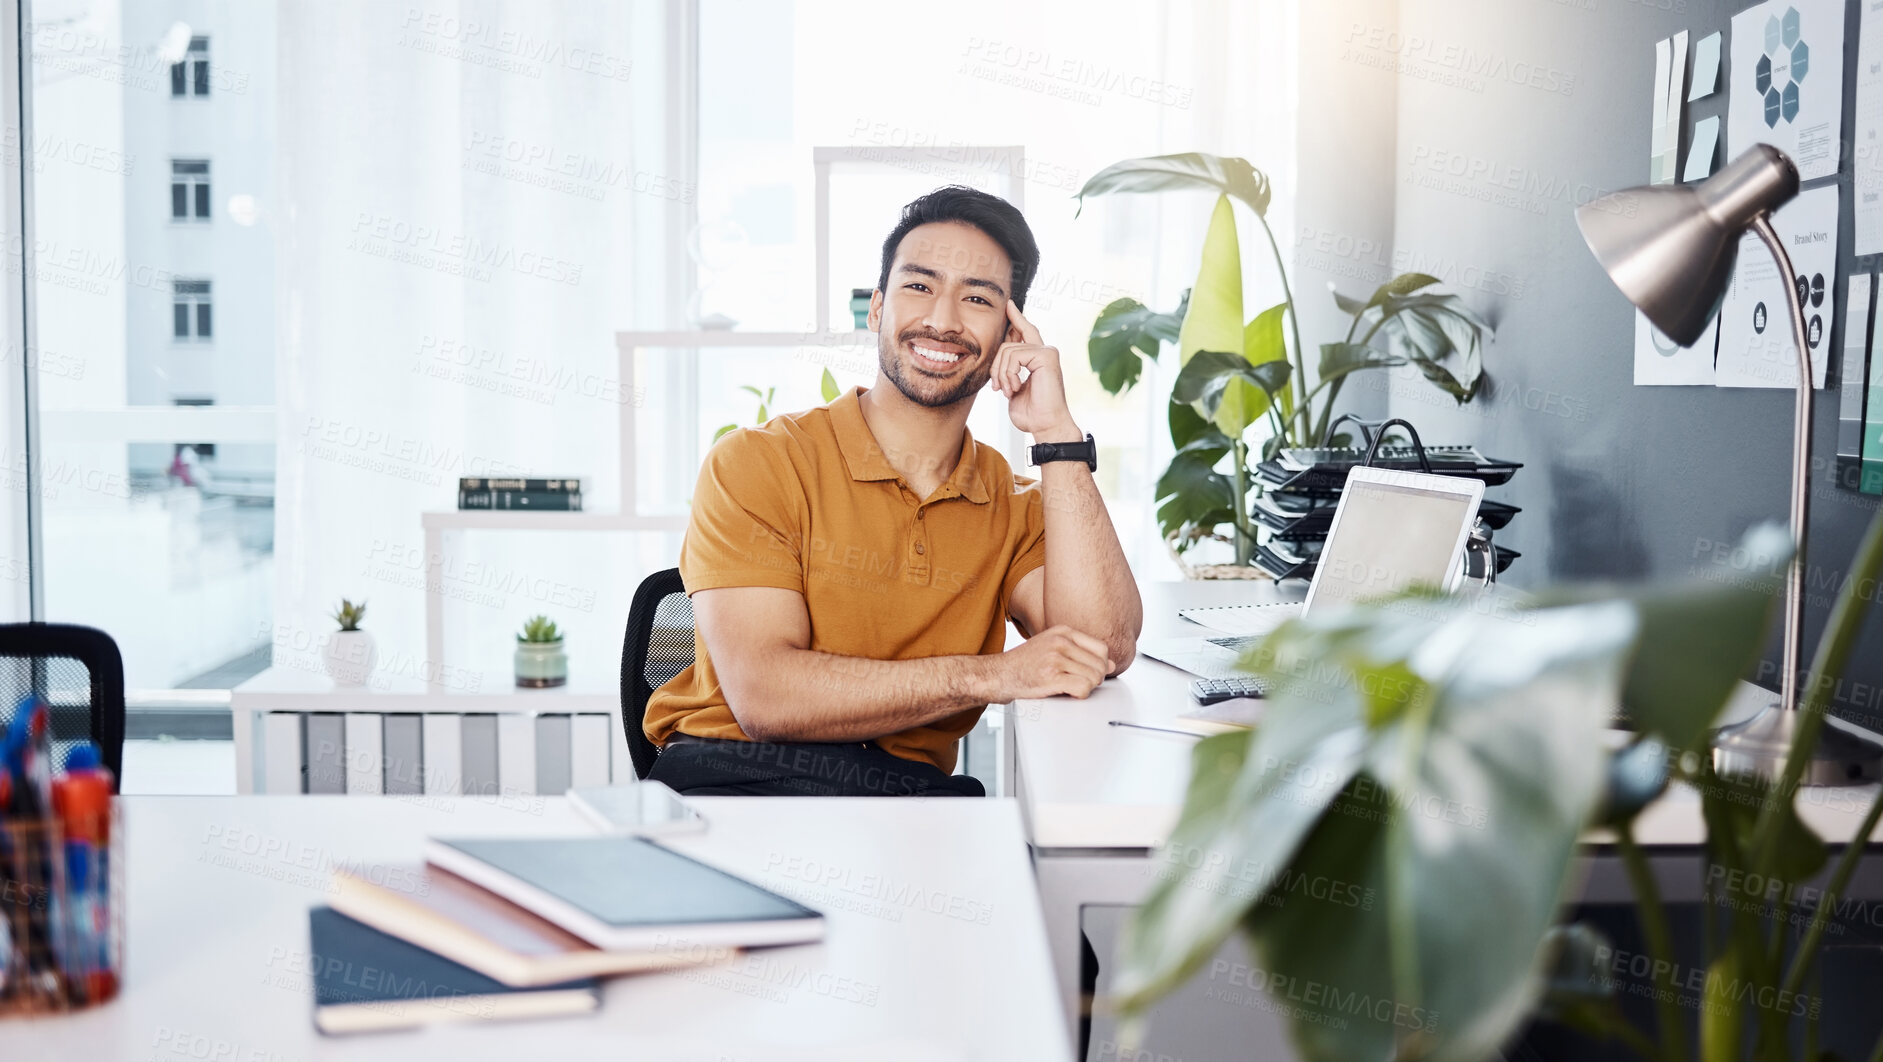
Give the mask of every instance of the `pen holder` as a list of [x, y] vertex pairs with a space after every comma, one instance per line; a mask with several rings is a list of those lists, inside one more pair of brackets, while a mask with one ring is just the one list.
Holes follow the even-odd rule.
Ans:
[[54, 820], [0, 820], [0, 1018], [74, 1010], [107, 1001], [117, 995], [121, 978], [123, 947], [123, 910], [122, 835], [118, 802], [112, 801], [108, 842], [101, 846], [77, 841], [70, 845]]

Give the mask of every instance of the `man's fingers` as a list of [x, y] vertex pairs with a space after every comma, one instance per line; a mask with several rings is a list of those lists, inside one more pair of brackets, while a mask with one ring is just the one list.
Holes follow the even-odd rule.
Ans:
[[1106, 656], [1102, 653], [1093, 653], [1076, 644], [1065, 643], [1060, 648], [1062, 666], [1069, 670], [1076, 669], [1078, 673], [1089, 674], [1101, 679], [1106, 672], [1105, 664]]
[[1058, 629], [1102, 660], [1108, 658], [1108, 651], [1104, 642], [1090, 635], [1071, 627], [1067, 626]]
[[1024, 341], [1029, 344], [1037, 345], [1042, 343], [1041, 335], [1036, 327], [1024, 317], [1016, 303], [1010, 299], [1006, 305], [1009, 320], [1020, 330]]

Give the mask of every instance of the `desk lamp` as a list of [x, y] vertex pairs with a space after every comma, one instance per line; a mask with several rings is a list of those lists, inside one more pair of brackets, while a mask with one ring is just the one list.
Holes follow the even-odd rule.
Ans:
[[[1779, 777], [1796, 730], [1812, 405], [1812, 377], [1804, 313], [1789, 256], [1770, 222], [1772, 213], [1797, 195], [1801, 179], [1792, 160], [1776, 148], [1760, 143], [1700, 184], [1637, 187], [1598, 199], [1576, 209], [1576, 220], [1587, 245], [1613, 281], [1657, 329], [1684, 347], [1697, 342], [1718, 310], [1731, 281], [1738, 245], [1746, 230], [1757, 234], [1772, 254], [1787, 295], [1798, 362], [1794, 425], [1790, 531], [1796, 550], [1787, 571], [1780, 699], [1748, 721], [1720, 730], [1714, 741], [1714, 763], [1720, 772]], [[1808, 785], [1866, 784], [1883, 778], [1883, 748], [1827, 724], [1802, 779]]]

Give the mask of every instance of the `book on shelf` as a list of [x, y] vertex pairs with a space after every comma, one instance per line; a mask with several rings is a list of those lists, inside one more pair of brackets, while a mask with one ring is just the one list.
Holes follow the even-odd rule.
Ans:
[[542, 492], [581, 492], [581, 477], [548, 478], [460, 477], [460, 491], [502, 490]]
[[513, 987], [532, 987], [591, 978], [705, 964], [725, 960], [737, 954], [733, 948], [659, 948], [631, 952], [600, 949], [551, 922], [463, 878], [434, 866], [390, 866], [368, 873], [336, 867], [329, 901], [334, 910]]
[[764, 946], [810, 942], [823, 938], [825, 920], [819, 912], [740, 878], [642, 838], [617, 836], [508, 839], [430, 839], [425, 852], [429, 864], [462, 877], [540, 916], [600, 948], [620, 951]]
[[474, 970], [356, 920], [326, 906], [308, 911], [315, 1028], [327, 1035], [416, 1027], [435, 1023], [537, 1018], [593, 1012], [600, 1006], [596, 983], [592, 978], [524, 988], [505, 985]]
[[460, 488], [458, 506], [459, 510], [528, 510], [551, 511], [582, 511], [582, 496], [579, 491], [551, 491], [492, 489], [468, 490]]

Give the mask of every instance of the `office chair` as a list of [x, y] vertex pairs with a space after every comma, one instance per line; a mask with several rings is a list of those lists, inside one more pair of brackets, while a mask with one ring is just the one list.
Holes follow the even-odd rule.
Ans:
[[36, 694], [49, 704], [55, 770], [62, 768], [68, 751], [77, 743], [88, 739], [99, 747], [103, 764], [112, 771], [114, 792], [121, 783], [126, 714], [122, 658], [114, 641], [104, 632], [85, 626], [31, 622], [0, 625], [0, 727], [9, 726], [19, 705], [29, 694]]
[[694, 617], [678, 568], [653, 573], [640, 584], [633, 597], [626, 627], [620, 677], [621, 714], [629, 751], [637, 777], [645, 779], [651, 770], [660, 750], [643, 733], [645, 709], [652, 692], [694, 662]]

